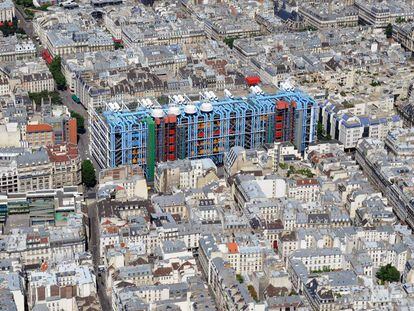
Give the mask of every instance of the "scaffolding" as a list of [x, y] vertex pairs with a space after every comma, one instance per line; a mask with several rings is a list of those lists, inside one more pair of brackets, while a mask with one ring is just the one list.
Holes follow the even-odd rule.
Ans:
[[[108, 131], [104, 134], [91, 133], [92, 139], [102, 139], [108, 137], [109, 145], [108, 152], [97, 151], [92, 153], [106, 158], [99, 159], [98, 163], [107, 164], [102, 166], [114, 167], [124, 164], [139, 164], [146, 173], [148, 179], [152, 180], [154, 176], [154, 167], [156, 162], [187, 158], [192, 159], [211, 157], [215, 163], [219, 164], [223, 162], [224, 153], [234, 146], [241, 146], [247, 149], [257, 148], [266, 143], [271, 143], [277, 141], [290, 141], [294, 143], [299, 151], [303, 152], [307, 146], [315, 140], [317, 109], [317, 105], [314, 100], [302, 92], [295, 90], [280, 92], [276, 94], [251, 94], [247, 97], [239, 98], [209, 99], [204, 97], [200, 101], [192, 102], [186, 97], [180, 96], [182, 100], [170, 98], [170, 105], [151, 107], [141, 107], [135, 111], [130, 111], [122, 107], [118, 109], [109, 109], [104, 112], [102, 118], [97, 118], [95, 122], [105, 122], [105, 126], [101, 125], [93, 126], [100, 131]], [[91, 143], [92, 147], [105, 145], [101, 143]]]

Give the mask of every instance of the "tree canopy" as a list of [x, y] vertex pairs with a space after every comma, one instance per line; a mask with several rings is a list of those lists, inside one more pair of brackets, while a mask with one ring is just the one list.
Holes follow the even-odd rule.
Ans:
[[24, 7], [30, 8], [34, 8], [33, 1], [31, 0], [15, 0], [15, 3], [18, 5], [20, 5]]
[[25, 34], [25, 33], [23, 29], [18, 27], [18, 21], [15, 17], [12, 22], [5, 22], [0, 25], [0, 30], [5, 37], [13, 35], [17, 33], [21, 34]]
[[89, 160], [84, 160], [82, 163], [82, 182], [86, 187], [91, 188], [95, 187], [95, 186], [97, 183], [96, 177], [95, 170], [91, 161]]
[[255, 300], [257, 302], [259, 301], [257, 293], [253, 285], [248, 285], [248, 290], [250, 294], [254, 301]]
[[387, 282], [398, 282], [400, 279], [400, 273], [395, 267], [390, 264], [386, 264], [388, 265], [383, 266], [377, 271], [376, 276], [382, 283]]
[[115, 50], [122, 49], [124, 48], [123, 44], [119, 42], [114, 42], [114, 46]]
[[76, 118], [77, 122], [77, 133], [80, 134], [84, 134], [85, 132], [84, 121], [84, 117], [78, 113], [74, 111], [71, 111], [70, 113], [72, 118]]
[[66, 89], [66, 79], [61, 70], [61, 60], [60, 56], [56, 56], [50, 64], [49, 67], [50, 72], [51, 72], [54, 79], [59, 90], [63, 90]]
[[396, 23], [400, 24], [401, 23], [405, 23], [406, 21], [407, 20], [403, 17], [400, 16], [396, 18]]
[[141, 0], [142, 3], [146, 6], [153, 6], [153, 5], [155, 1], [156, 0]]
[[388, 24], [386, 27], [385, 32], [385, 34], [387, 38], [391, 38], [393, 33], [393, 28], [392, 24]]
[[234, 41], [238, 38], [236, 37], [228, 37], [224, 38], [223, 42], [227, 45], [232, 49], [233, 49], [234, 43]]
[[244, 281], [244, 279], [242, 275], [240, 274], [236, 274], [236, 278], [239, 283], [243, 283]]
[[318, 140], [322, 141], [326, 140], [330, 140], [331, 138], [329, 134], [327, 134], [325, 135], [323, 127], [323, 124], [320, 122], [318, 122], [317, 127], [317, 136]]
[[47, 103], [49, 102], [49, 98], [53, 105], [63, 105], [62, 100], [58, 92], [54, 91], [55, 92], [49, 92], [45, 90], [37, 93], [29, 93], [29, 97], [33, 102], [34, 100], [37, 105], [40, 105], [43, 99], [44, 102]]

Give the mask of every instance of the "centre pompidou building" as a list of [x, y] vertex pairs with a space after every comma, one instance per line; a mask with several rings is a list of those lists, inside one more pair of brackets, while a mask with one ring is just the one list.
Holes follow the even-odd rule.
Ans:
[[188, 158], [193, 159], [209, 157], [217, 164], [223, 163], [224, 153], [234, 146], [241, 146], [247, 149], [256, 148], [268, 143], [291, 141], [301, 152], [315, 140], [318, 105], [312, 98], [297, 89], [273, 94], [258, 93], [238, 98], [231, 96], [221, 99], [214, 97], [197, 101], [191, 101], [181, 96], [174, 96], [169, 105], [162, 105], [143, 99], [136, 110], [130, 111], [126, 106], [112, 103], [106, 105], [106, 110], [101, 113], [95, 111], [91, 113], [90, 131], [91, 139], [91, 153], [101, 167], [114, 167], [125, 164], [136, 164], [141, 165], [149, 181], [153, 179], [156, 162]]

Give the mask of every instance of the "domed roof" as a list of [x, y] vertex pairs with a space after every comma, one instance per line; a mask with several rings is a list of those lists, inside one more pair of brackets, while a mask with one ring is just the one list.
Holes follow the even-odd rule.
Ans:
[[197, 111], [196, 106], [191, 104], [187, 104], [189, 105], [186, 105], [184, 109], [185, 113], [190, 114], [195, 114]]
[[204, 102], [200, 107], [200, 109], [202, 112], [206, 112], [207, 113], [212, 111], [213, 110], [213, 106], [212, 104], [208, 102]]
[[168, 110], [168, 114], [173, 115], [177, 115], [177, 116], [181, 114], [181, 111], [179, 107], [177, 106], [170, 106]]
[[162, 118], [164, 115], [164, 111], [161, 109], [159, 108], [155, 108], [157, 109], [152, 109], [151, 115], [153, 116], [151, 117], [158, 118]]

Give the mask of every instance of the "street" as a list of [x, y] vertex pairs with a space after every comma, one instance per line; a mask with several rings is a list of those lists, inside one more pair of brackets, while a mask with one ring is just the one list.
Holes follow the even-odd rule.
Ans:
[[[106, 293], [106, 289], [104, 283], [104, 272], [102, 276], [98, 269], [99, 264], [100, 266], [99, 241], [99, 220], [96, 202], [87, 205], [90, 230], [90, 239], [88, 243], [88, 249], [91, 253], [93, 258], [94, 269], [97, 281], [97, 287], [98, 295], [101, 305], [103, 311], [111, 311], [111, 303]], [[88, 120], [88, 114], [85, 108], [80, 104], [75, 103], [72, 98], [72, 93], [68, 90], [63, 91], [58, 91], [64, 105], [67, 107], [69, 111], [73, 111], [81, 115], [84, 119], [85, 132], [82, 134], [78, 134], [78, 148], [81, 160], [90, 159], [95, 166], [97, 177], [99, 173], [99, 168], [93, 159], [92, 160], [89, 153]], [[36, 46], [39, 57], [41, 53], [41, 48], [34, 34], [32, 22], [29, 20], [25, 20], [22, 13], [16, 8], [16, 15], [19, 21], [19, 25], [33, 41]], [[94, 193], [86, 192], [85, 197], [89, 195], [94, 195]]]
[[[75, 103], [72, 98], [72, 93], [68, 90], [63, 91], [58, 91], [63, 103], [68, 107], [69, 111], [73, 111], [79, 114], [84, 118], [84, 122], [85, 132], [78, 135], [78, 149], [82, 160], [90, 159], [89, 149], [88, 120], [88, 114], [84, 107], [80, 104]], [[94, 169], [97, 169], [96, 164]]]
[[73, 101], [72, 96], [74, 94], [67, 90], [63, 91], [58, 91], [64, 105], [68, 107], [69, 111], [73, 111], [81, 115], [84, 119], [84, 124], [85, 132], [78, 135], [78, 149], [82, 160], [89, 159], [92, 163], [95, 169], [97, 178], [101, 169], [97, 162], [91, 155], [89, 151], [89, 135], [88, 131], [89, 121], [88, 112], [82, 104], [78, 104]]
[[37, 56], [41, 56], [42, 47], [40, 45], [39, 41], [36, 40], [32, 22], [29, 20], [25, 20], [22, 12], [20, 11], [21, 7], [17, 6], [15, 12], [16, 12], [16, 16], [19, 22], [18, 26], [24, 30], [27, 35], [31, 38], [36, 47], [37, 52]]
[[33, 25], [32, 25], [31, 21], [26, 21], [21, 11], [20, 12], [20, 7], [16, 7], [15, 14], [16, 12], [16, 17], [18, 18], [19, 22], [19, 27], [23, 29], [28, 36], [34, 41], [36, 41], [34, 37]]
[[[97, 206], [95, 202], [88, 205], [88, 214], [90, 229], [89, 251], [91, 252], [93, 259], [95, 275], [96, 275], [98, 296], [103, 310], [111, 311], [111, 303], [106, 293], [104, 277], [105, 277], [105, 272], [101, 272], [98, 268], [101, 263], [100, 261], [99, 244], [99, 219]], [[85, 132], [78, 135], [78, 149], [82, 160], [90, 159], [96, 168], [97, 176], [99, 172], [99, 168], [90, 157], [89, 152], [88, 118], [88, 114], [85, 108], [80, 104], [75, 103], [72, 99], [72, 93], [68, 90], [64, 91], [59, 91], [59, 93], [63, 103], [68, 107], [69, 111], [73, 111], [81, 115], [84, 119]], [[84, 194], [88, 197], [88, 192]]]
[[99, 219], [97, 206], [95, 202], [88, 204], [88, 215], [90, 228], [90, 232], [89, 251], [91, 252], [93, 259], [95, 275], [96, 275], [98, 296], [102, 307], [102, 310], [107, 311], [111, 311], [111, 303], [106, 293], [106, 289], [104, 283], [104, 279], [105, 273], [103, 272], [101, 277], [101, 273], [98, 268], [101, 263], [100, 261], [99, 246]]
[[[84, 107], [80, 104], [76, 104], [71, 98], [72, 94], [68, 89], [64, 91], [59, 91], [59, 94], [62, 99], [62, 102], [68, 107], [69, 111], [74, 111], [83, 116], [85, 121], [84, 125], [85, 129], [85, 133], [79, 135], [78, 147], [82, 161], [90, 158], [89, 152], [89, 148], [88, 133], [87, 134], [88, 126], [88, 114]], [[35, 43], [37, 50], [39, 56], [41, 52], [41, 48], [36, 40], [33, 28], [33, 25], [31, 21], [26, 21], [22, 13], [18, 7], [16, 10], [16, 15], [19, 21], [19, 25], [26, 33], [32, 40]], [[99, 169], [95, 164], [94, 162], [95, 169]]]
[[[105, 273], [101, 273], [98, 268], [101, 263], [100, 261], [99, 244], [99, 220], [97, 207], [95, 202], [88, 205], [88, 214], [90, 229], [89, 251], [91, 252], [93, 258], [95, 275], [96, 275], [98, 296], [103, 310], [111, 310], [111, 303], [107, 296], [104, 279]], [[60, 96], [65, 106], [71, 111], [73, 111], [81, 115], [84, 119], [85, 132], [82, 134], [78, 134], [78, 149], [82, 160], [89, 159], [91, 160], [95, 167], [97, 175], [99, 174], [99, 168], [90, 157], [89, 150], [88, 120], [88, 114], [85, 108], [80, 104], [75, 103], [72, 98], [72, 93], [68, 90], [63, 91], [59, 91]], [[88, 192], [84, 194], [88, 197]]]

